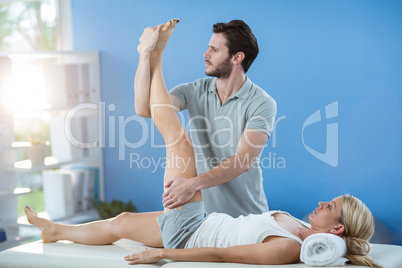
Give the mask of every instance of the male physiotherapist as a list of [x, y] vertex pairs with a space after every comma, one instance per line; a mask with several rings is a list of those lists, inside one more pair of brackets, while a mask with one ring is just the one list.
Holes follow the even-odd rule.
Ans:
[[[263, 187], [262, 171], [258, 163], [263, 148], [272, 132], [277, 109], [275, 100], [248, 78], [246, 73], [258, 54], [259, 50], [257, 40], [248, 25], [241, 20], [233, 20], [228, 23], [216, 23], [213, 27], [213, 33], [204, 56], [205, 60], [205, 74], [210, 77], [199, 79], [191, 83], [182, 84], [177, 86], [170, 91], [171, 102], [179, 110], [188, 109], [190, 124], [190, 133], [196, 158], [198, 176], [188, 179], [177, 177], [171, 178], [164, 187], [169, 187], [163, 195], [163, 206], [169, 208], [174, 208], [188, 201], [197, 190], [202, 190], [203, 199], [205, 203], [205, 208], [208, 213], [217, 212], [223, 212], [235, 217], [252, 213], [259, 214], [268, 211], [268, 206]], [[150, 59], [153, 53], [145, 55], [140, 55], [134, 86], [135, 92], [135, 107], [137, 115], [144, 117], [151, 117], [149, 102], [149, 73], [144, 70], [149, 70]]]

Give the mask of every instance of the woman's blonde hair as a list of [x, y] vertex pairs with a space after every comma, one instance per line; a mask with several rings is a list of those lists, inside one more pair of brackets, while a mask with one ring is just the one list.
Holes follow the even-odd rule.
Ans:
[[344, 194], [343, 199], [342, 214], [339, 222], [345, 226], [345, 230], [342, 238], [345, 240], [347, 248], [346, 258], [348, 258], [351, 263], [355, 265], [362, 265], [370, 267], [374, 267], [383, 268], [368, 256], [370, 249], [368, 241], [374, 233], [374, 226], [375, 228], [374, 218], [368, 207], [358, 198], [348, 194]]

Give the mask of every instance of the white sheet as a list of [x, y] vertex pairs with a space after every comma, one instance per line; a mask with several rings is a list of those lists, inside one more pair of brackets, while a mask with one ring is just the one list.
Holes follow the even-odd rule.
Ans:
[[[40, 241], [34, 242], [0, 252], [0, 267], [14, 268], [17, 267], [36, 267], [40, 268], [69, 267], [129, 267], [123, 258], [129, 254], [143, 250], [145, 246], [139, 243], [133, 241], [122, 239], [112, 245], [100, 246], [92, 246], [84, 245], [63, 241], [56, 243], [44, 244]], [[227, 263], [209, 263], [203, 262], [199, 263], [179, 262], [164, 260], [156, 264], [142, 265], [131, 266], [136, 268], [147, 267], [182, 268], [245, 268], [256, 267], [261, 268], [284, 267], [294, 268], [309, 267], [302, 263], [287, 265], [251, 265]], [[375, 244], [371, 244], [372, 248], [370, 254], [381, 264], [386, 268], [402, 268], [402, 246]], [[346, 265], [352, 267], [361, 267]]]

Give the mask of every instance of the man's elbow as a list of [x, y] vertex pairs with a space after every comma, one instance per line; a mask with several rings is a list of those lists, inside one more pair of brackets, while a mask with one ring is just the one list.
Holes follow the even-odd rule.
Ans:
[[230, 159], [234, 162], [234, 166], [237, 171], [241, 173], [238, 174], [241, 174], [248, 171], [252, 168], [259, 166], [259, 161], [258, 156], [260, 152], [260, 150], [255, 150], [249, 149], [251, 150], [240, 150]]
[[239, 158], [235, 160], [240, 164], [239, 166], [241, 174], [242, 173], [249, 171], [253, 164], [254, 160], [254, 158], [252, 159], [250, 159], [249, 155], [245, 154], [247, 155], [243, 156], [238, 155]]
[[243, 173], [249, 171], [249, 170], [251, 167], [251, 163], [246, 163], [242, 165], [241, 172]]

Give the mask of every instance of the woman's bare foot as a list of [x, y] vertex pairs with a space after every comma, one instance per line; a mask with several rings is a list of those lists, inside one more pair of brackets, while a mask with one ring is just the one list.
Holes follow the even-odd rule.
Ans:
[[[158, 40], [156, 46], [153, 50], [154, 53], [161, 54], [163, 51], [166, 45], [168, 40], [173, 32], [173, 31], [175, 27], [179, 21], [179, 19], [172, 19], [162, 26], [159, 31], [159, 35]], [[137, 51], [141, 54], [141, 45], [140, 43], [137, 47]]]
[[162, 26], [161, 30], [160, 31], [158, 40], [156, 45], [153, 51], [154, 52], [158, 53], [162, 53], [169, 39], [172, 34], [174, 29], [179, 21], [178, 19], [172, 19]]
[[31, 208], [27, 206], [25, 208], [25, 213], [27, 217], [29, 223], [39, 228], [41, 232], [41, 236], [43, 240], [44, 243], [50, 243], [58, 241], [56, 237], [57, 233], [57, 228], [56, 223], [53, 222], [47, 219], [41, 218], [37, 216], [37, 212], [32, 208]]

